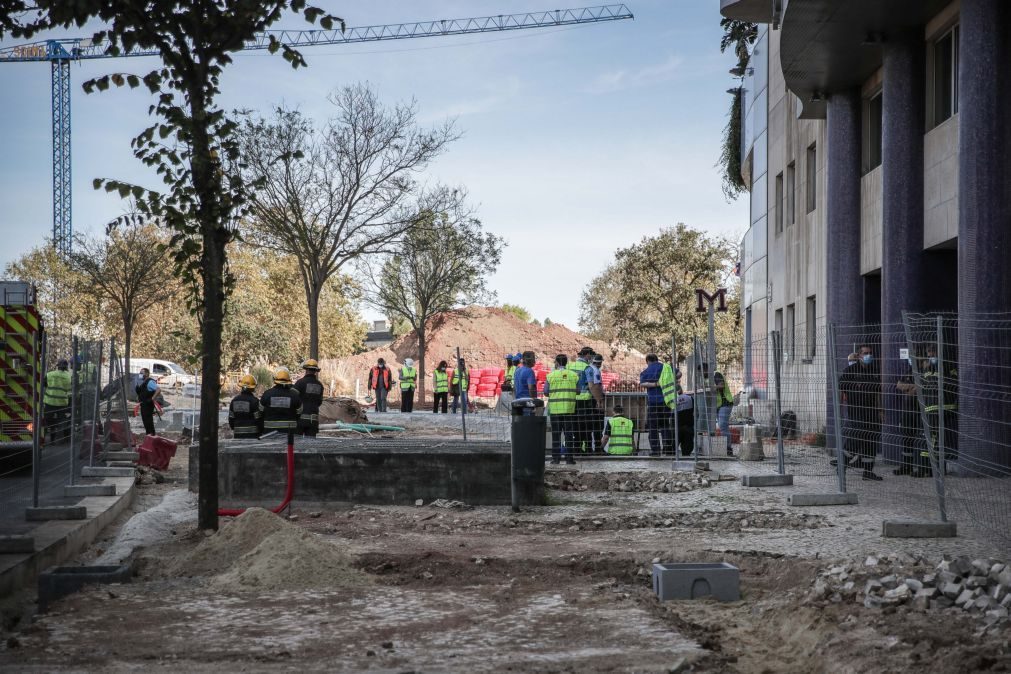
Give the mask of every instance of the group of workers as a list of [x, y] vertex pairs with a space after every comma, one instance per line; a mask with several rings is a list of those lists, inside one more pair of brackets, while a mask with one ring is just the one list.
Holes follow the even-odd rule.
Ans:
[[255, 394], [257, 383], [255, 378], [248, 374], [240, 378], [241, 392], [233, 398], [229, 405], [228, 422], [235, 438], [255, 439], [269, 432], [294, 433], [308, 437], [315, 437], [319, 430], [319, 413], [323, 400], [324, 388], [318, 377], [319, 365], [315, 359], [309, 359], [301, 366], [305, 374], [295, 382], [286, 368], [277, 369], [273, 378], [273, 387], [267, 389], [258, 399]]
[[[376, 365], [371, 368], [368, 379], [368, 392], [370, 397], [374, 397], [377, 412], [388, 412], [388, 396], [394, 384], [399, 384], [401, 400], [401, 413], [410, 413], [414, 411], [414, 400], [418, 384], [419, 375], [413, 359], [405, 358], [404, 363], [399, 372], [399, 379], [394, 379], [391, 371], [384, 358], [378, 358]], [[433, 413], [447, 413], [449, 408], [448, 400], [451, 393], [453, 400], [451, 409], [454, 415], [461, 404], [465, 414], [469, 407], [468, 392], [470, 381], [470, 374], [465, 362], [462, 358], [450, 377], [447, 360], [440, 361], [433, 373]], [[470, 412], [474, 409], [471, 405]]]
[[[46, 372], [43, 382], [42, 400], [43, 404], [43, 426], [46, 438], [50, 442], [59, 442], [69, 438], [71, 429], [71, 400], [74, 394], [73, 374], [68, 359], [58, 359], [55, 369]], [[74, 366], [78, 379], [78, 404], [81, 400], [81, 393], [92, 389], [96, 382], [98, 371], [94, 363], [77, 358]]]

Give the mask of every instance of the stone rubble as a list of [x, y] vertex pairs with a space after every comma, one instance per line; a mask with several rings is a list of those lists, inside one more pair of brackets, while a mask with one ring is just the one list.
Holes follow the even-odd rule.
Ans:
[[[922, 558], [911, 554], [903, 561], [896, 554], [882, 558], [868, 557], [863, 563], [836, 565], [821, 572], [810, 593], [813, 600], [835, 603], [853, 601], [868, 608], [886, 608], [907, 605], [917, 611], [951, 610], [968, 612], [983, 621], [983, 631], [1011, 626], [1011, 565], [995, 559], [972, 559], [962, 556], [953, 559], [945, 558], [932, 569]], [[909, 570], [909, 561], [914, 568]]]
[[589, 491], [675, 493], [686, 492], [701, 488], [711, 487], [712, 480], [707, 476], [700, 474], [680, 471], [662, 472], [657, 471], [613, 472], [549, 471], [545, 477], [545, 487], [565, 491]]

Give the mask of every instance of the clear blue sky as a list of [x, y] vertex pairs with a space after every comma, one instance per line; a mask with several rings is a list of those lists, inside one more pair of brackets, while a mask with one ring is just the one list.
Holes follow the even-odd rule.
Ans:
[[[747, 224], [747, 200], [725, 203], [715, 165], [729, 102], [731, 54], [720, 55], [718, 3], [692, 0], [634, 0], [628, 4], [636, 20], [570, 28], [305, 49], [310, 68], [293, 72], [281, 58], [258, 52], [242, 52], [224, 78], [222, 102], [226, 107], [267, 110], [282, 102], [322, 121], [330, 115], [325, 95], [336, 86], [360, 80], [372, 82], [386, 102], [416, 98], [422, 122], [431, 123], [453, 116], [464, 136], [432, 167], [425, 179], [466, 186], [486, 228], [509, 240], [501, 267], [490, 282], [500, 301], [526, 306], [535, 316], [576, 326], [582, 289], [610, 262], [614, 251], [679, 220], [712, 232], [740, 237]], [[50, 76], [48, 63], [0, 64], [0, 85], [6, 104], [0, 108], [0, 231], [0, 267], [41, 242], [51, 233], [51, 171]], [[125, 208], [119, 198], [91, 189], [93, 177], [120, 178], [159, 186], [130, 153], [129, 139], [148, 125], [149, 96], [143, 89], [85, 95], [79, 85], [90, 77], [114, 71], [144, 73], [155, 63], [155, 59], [106, 59], [72, 65], [74, 231], [97, 231]], [[463, 17], [594, 4], [537, 0], [375, 0], [322, 3], [352, 26], [429, 19]]]

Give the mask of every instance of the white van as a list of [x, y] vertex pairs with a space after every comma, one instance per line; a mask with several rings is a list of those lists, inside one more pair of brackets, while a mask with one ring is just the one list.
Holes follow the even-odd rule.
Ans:
[[[167, 360], [144, 358], [130, 358], [130, 374], [134, 375], [138, 374], [142, 368], [147, 368], [150, 372], [153, 379], [163, 388], [174, 388], [179, 389], [188, 384], [195, 384], [197, 380], [195, 376], [186, 372], [180, 365]], [[119, 366], [123, 367], [123, 362], [121, 358]]]

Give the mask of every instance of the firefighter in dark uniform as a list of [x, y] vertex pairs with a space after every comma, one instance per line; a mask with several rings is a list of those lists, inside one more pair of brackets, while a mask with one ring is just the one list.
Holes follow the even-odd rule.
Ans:
[[257, 385], [256, 380], [252, 375], [247, 374], [240, 378], [241, 392], [233, 398], [229, 406], [228, 423], [233, 432], [233, 437], [239, 439], [257, 439], [261, 433], [262, 419], [258, 400], [254, 393]]
[[302, 404], [302, 409], [299, 421], [299, 432], [308, 437], [315, 437], [319, 429], [319, 410], [323, 400], [323, 386], [318, 379], [319, 365], [315, 359], [309, 359], [303, 364], [304, 376], [295, 383], [294, 388], [299, 392]]
[[936, 347], [930, 346], [927, 350], [927, 359], [921, 379], [924, 410], [930, 441], [922, 443], [918, 464], [913, 473], [913, 477], [927, 477], [932, 475], [932, 466], [930, 454], [930, 446], [934, 447], [935, 457], [940, 460], [939, 453], [941, 416], [943, 415], [945, 430], [943, 438], [945, 463], [957, 457], [955, 442], [957, 431], [954, 427], [956, 420], [958, 389], [957, 384], [957, 370], [946, 362], [944, 366], [944, 373], [940, 373]]
[[156, 435], [154, 423], [155, 399], [160, 391], [157, 382], [150, 377], [150, 372], [146, 367], [140, 370], [141, 381], [135, 388], [138, 398], [141, 418], [147, 435]]
[[276, 371], [274, 378], [274, 386], [266, 391], [260, 399], [260, 404], [259, 408], [262, 415], [264, 433], [274, 431], [293, 434], [297, 429], [302, 407], [299, 393], [294, 387], [288, 370], [283, 368]]

